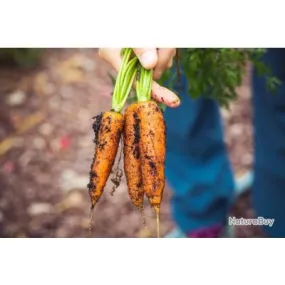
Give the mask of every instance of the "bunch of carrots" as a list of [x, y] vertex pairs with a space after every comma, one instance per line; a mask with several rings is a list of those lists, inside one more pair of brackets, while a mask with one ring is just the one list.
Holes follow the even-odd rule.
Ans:
[[[98, 202], [104, 191], [105, 186], [110, 175], [116, 158], [121, 138], [123, 141], [124, 163], [124, 170], [127, 182], [129, 196], [132, 203], [142, 214], [143, 212], [144, 196], [148, 198], [149, 202], [157, 217], [157, 237], [160, 237], [159, 228], [159, 221], [160, 209], [165, 182], [165, 176], [164, 169], [166, 146], [165, 137], [166, 131], [164, 119], [162, 111], [156, 102], [151, 99], [152, 76], [153, 72], [142, 67], [137, 57], [133, 53], [131, 48], [123, 49], [122, 62], [115, 84], [112, 100], [112, 106], [110, 111], [106, 111], [95, 117], [95, 121], [93, 127], [95, 134], [95, 152], [90, 173], [90, 180], [88, 187], [91, 200], [91, 213]], [[130, 92], [134, 85], [136, 92], [137, 101], [128, 106], [123, 115], [122, 111], [125, 105]], [[114, 183], [118, 183], [123, 173], [118, 173]]]

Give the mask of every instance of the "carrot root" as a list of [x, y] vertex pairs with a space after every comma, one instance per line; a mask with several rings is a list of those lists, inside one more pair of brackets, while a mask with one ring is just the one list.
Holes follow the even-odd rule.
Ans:
[[139, 142], [140, 144], [140, 130], [139, 119], [137, 113], [137, 104], [133, 104], [128, 107], [125, 113], [124, 138], [124, 167], [128, 188], [129, 196], [133, 205], [140, 210], [143, 206], [144, 196], [144, 191], [141, 170], [140, 155], [141, 157]]
[[160, 238], [160, 216], [158, 212], [156, 215], [156, 220], [157, 234], [157, 238]]
[[90, 181], [88, 185], [89, 192], [91, 200], [91, 208], [93, 209], [100, 198], [104, 190], [107, 181], [114, 163], [123, 129], [124, 121], [124, 117], [122, 114], [112, 111], [108, 111], [98, 116], [93, 126], [95, 137], [94, 141], [96, 146], [95, 152], [93, 160], [91, 167], [90, 176]]
[[159, 213], [160, 205], [162, 200], [165, 183], [164, 162], [165, 164], [166, 147], [165, 134], [166, 130], [162, 111], [154, 101], [141, 102], [138, 114], [140, 120], [141, 134], [140, 148], [141, 150], [141, 170], [142, 174], [144, 191], [155, 213]]
[[89, 224], [89, 233], [88, 237], [90, 238], [92, 235], [92, 223], [93, 219], [94, 207], [91, 207], [90, 211]]
[[116, 167], [113, 171], [114, 174], [111, 180], [113, 184], [112, 191], [111, 189], [110, 195], [113, 196], [116, 190], [120, 185], [123, 174], [123, 172], [121, 168], [119, 166], [121, 159], [123, 150], [123, 146], [120, 151], [120, 154], [117, 163]]

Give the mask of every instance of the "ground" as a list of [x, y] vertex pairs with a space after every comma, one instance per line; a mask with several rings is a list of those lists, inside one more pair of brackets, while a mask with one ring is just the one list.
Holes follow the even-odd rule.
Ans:
[[[111, 81], [108, 75], [109, 67], [98, 56], [96, 49], [47, 49], [38, 67], [32, 70], [21, 70], [10, 67], [0, 67], [0, 237], [88, 237], [90, 205], [87, 189], [90, 167], [94, 151], [92, 123], [92, 117], [110, 108]], [[143, 237], [141, 217], [131, 204], [128, 197], [125, 178], [113, 196], [110, 195], [111, 187], [110, 182], [94, 212], [92, 237]], [[228, 147], [230, 159], [237, 176], [251, 168], [253, 160], [252, 151], [252, 136], [250, 95], [250, 79], [248, 75], [239, 89], [240, 99], [231, 105], [231, 112], [222, 110], [225, 130], [225, 140]], [[162, 208], [161, 223], [161, 233], [165, 234], [173, 228], [169, 204], [171, 189], [166, 187]], [[237, 215], [246, 216], [254, 215], [250, 204], [250, 194], [239, 200], [234, 210]], [[146, 215], [149, 228], [148, 236], [155, 236], [155, 224], [153, 215], [149, 207], [146, 207]], [[248, 237], [261, 236], [257, 230], [248, 229], [239, 233], [239, 237]]]

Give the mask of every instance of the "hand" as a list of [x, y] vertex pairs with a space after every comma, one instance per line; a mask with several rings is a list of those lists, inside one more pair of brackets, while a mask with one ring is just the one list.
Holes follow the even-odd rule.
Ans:
[[[154, 70], [154, 79], [159, 79], [162, 74], [164, 70], [171, 67], [173, 62], [173, 58], [176, 53], [176, 49], [170, 48], [161, 49], [149, 48], [144, 49], [140, 48], [132, 49], [137, 56], [144, 68]], [[180, 101], [176, 94], [164, 87], [159, 85], [157, 82], [153, 81], [152, 86], [152, 96], [155, 100], [160, 102], [170, 107], [177, 107], [180, 105]], [[99, 53], [100, 57], [110, 64], [114, 69], [118, 73], [120, 66], [122, 59], [121, 60], [120, 49], [112, 48], [100, 48]]]

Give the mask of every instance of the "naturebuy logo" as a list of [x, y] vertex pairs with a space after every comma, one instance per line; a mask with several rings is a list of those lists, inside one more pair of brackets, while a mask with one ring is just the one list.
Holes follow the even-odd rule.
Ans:
[[233, 217], [229, 217], [229, 225], [238, 226], [245, 226], [249, 225], [248, 226], [252, 225], [257, 226], [267, 226], [272, 227], [274, 223], [275, 220], [273, 219], [266, 219], [262, 217], [260, 217], [253, 219], [237, 218]]

